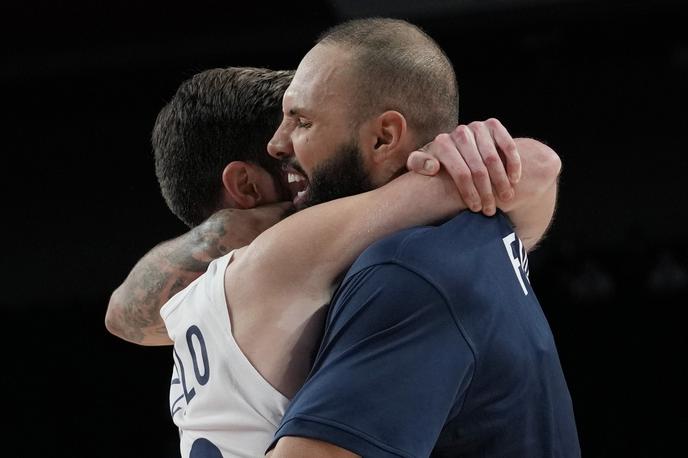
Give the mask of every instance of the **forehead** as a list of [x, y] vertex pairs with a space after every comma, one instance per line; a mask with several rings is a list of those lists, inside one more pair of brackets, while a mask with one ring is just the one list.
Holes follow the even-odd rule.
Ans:
[[307, 110], [313, 112], [324, 111], [340, 111], [350, 106], [352, 97], [353, 78], [351, 53], [337, 46], [318, 44], [308, 52], [299, 65], [291, 82], [284, 95], [284, 110], [288, 115], [290, 110]]

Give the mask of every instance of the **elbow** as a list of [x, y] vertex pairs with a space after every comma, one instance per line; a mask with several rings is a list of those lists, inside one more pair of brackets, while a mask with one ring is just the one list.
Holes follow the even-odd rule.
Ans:
[[558, 178], [561, 171], [562, 163], [558, 154], [550, 147], [540, 142], [534, 141], [536, 144], [535, 150], [537, 154], [537, 172], [540, 178], [547, 183], [554, 183]]
[[550, 147], [539, 141], [528, 138], [517, 139], [518, 148], [522, 155], [522, 160], [527, 161], [527, 173], [531, 179], [540, 184], [548, 184], [556, 182], [561, 171], [562, 163], [558, 154]]
[[109, 333], [118, 337], [122, 337], [121, 312], [122, 305], [119, 300], [118, 289], [112, 293], [109, 301], [104, 320], [105, 327]]
[[543, 152], [542, 165], [543, 169], [542, 173], [547, 182], [553, 183], [557, 181], [562, 169], [562, 164], [561, 159], [557, 153], [551, 148], [543, 144], [542, 145]]

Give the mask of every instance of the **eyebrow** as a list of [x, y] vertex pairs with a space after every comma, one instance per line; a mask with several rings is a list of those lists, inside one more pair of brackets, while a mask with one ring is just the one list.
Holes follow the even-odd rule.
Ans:
[[295, 105], [294, 105], [287, 111], [287, 115], [291, 117], [298, 116], [302, 116], [306, 118], [312, 115], [311, 110], [309, 110], [301, 106]]

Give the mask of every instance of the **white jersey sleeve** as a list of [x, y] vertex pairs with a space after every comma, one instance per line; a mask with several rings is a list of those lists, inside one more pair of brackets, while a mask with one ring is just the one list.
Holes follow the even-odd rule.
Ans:
[[286, 409], [289, 400], [269, 384], [249, 362], [233, 338], [224, 287], [225, 270], [232, 258], [232, 252], [210, 263], [207, 272], [170, 299], [160, 311], [170, 337], [174, 342], [173, 356], [174, 365], [170, 389], [170, 407], [173, 420], [180, 430], [181, 458], [209, 458], [262, 457]]

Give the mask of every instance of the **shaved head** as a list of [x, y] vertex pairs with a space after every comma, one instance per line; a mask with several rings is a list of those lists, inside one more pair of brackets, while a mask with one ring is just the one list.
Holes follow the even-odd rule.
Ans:
[[416, 26], [401, 20], [382, 18], [374, 18], [349, 21], [334, 27], [324, 33], [317, 42], [320, 46], [337, 46], [351, 53], [353, 57], [353, 75], [357, 120], [361, 123], [368, 118], [388, 110], [394, 110], [403, 114], [409, 126], [416, 134], [421, 144], [427, 143], [440, 133], [452, 130], [458, 122], [458, 86], [451, 62], [434, 40]]

